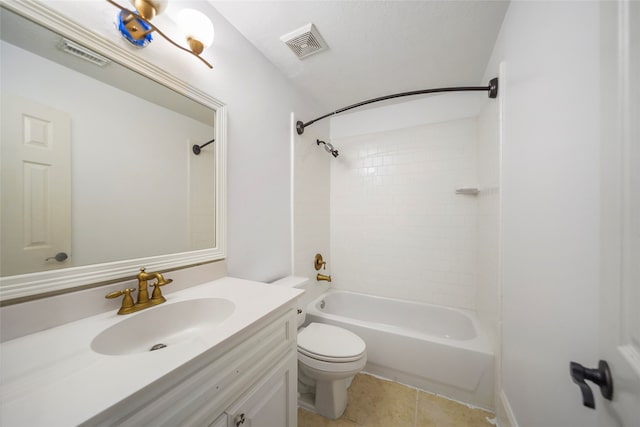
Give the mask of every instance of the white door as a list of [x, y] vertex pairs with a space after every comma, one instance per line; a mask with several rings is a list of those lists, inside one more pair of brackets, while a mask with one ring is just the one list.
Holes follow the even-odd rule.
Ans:
[[640, 426], [640, 2], [633, 0], [602, 3], [602, 100], [603, 110], [601, 154], [603, 162], [602, 175], [602, 249], [600, 358], [609, 363], [613, 381], [613, 396], [611, 401], [600, 398], [600, 390], [593, 385], [600, 426], [616, 426], [635, 427]]
[[71, 121], [68, 114], [23, 98], [3, 92], [1, 116], [1, 158], [2, 174], [1, 197], [1, 275], [6, 276], [66, 267], [70, 265], [71, 235], [70, 166], [70, 141]]

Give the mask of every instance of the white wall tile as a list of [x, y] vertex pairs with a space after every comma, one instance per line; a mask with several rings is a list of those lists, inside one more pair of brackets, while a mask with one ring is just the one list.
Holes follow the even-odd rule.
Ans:
[[475, 309], [476, 277], [477, 201], [474, 196], [455, 195], [456, 186], [475, 186], [477, 181], [476, 121], [473, 117], [333, 140], [342, 155], [331, 163], [331, 253], [335, 287], [366, 293], [466, 308]]

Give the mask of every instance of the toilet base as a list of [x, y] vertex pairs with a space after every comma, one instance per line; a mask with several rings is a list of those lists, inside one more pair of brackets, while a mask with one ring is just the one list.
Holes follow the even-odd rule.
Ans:
[[318, 413], [326, 418], [335, 419], [339, 418], [344, 412], [347, 406], [348, 401], [347, 388], [347, 380], [335, 380], [333, 381], [318, 381], [316, 387], [316, 393], [315, 406]]
[[[306, 376], [298, 381], [298, 389], [302, 391], [298, 396], [298, 405], [302, 408], [318, 414], [326, 418], [332, 419], [336, 419], [342, 416], [348, 404], [348, 396], [347, 391], [353, 377], [340, 380], [330, 380], [326, 381], [318, 380], [314, 380]], [[309, 384], [312, 380], [313, 384]]]

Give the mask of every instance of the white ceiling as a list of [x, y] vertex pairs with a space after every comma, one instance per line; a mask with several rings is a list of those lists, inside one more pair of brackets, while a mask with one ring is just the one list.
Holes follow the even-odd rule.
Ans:
[[[211, 4], [297, 86], [304, 90], [330, 111], [368, 99], [394, 93], [435, 87], [489, 84], [481, 80], [508, 5], [506, 0], [479, 1], [471, 0], [374, 1], [370, 0], [314, 1], [224, 1], [210, 0]], [[281, 40], [281, 36], [301, 27], [309, 22], [313, 22], [329, 46], [329, 50], [299, 60]]]

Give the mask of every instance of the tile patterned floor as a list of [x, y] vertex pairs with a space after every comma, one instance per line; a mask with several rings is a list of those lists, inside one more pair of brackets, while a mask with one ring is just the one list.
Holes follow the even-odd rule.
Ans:
[[343, 416], [336, 420], [330, 420], [302, 409], [298, 409], [298, 427], [489, 427], [493, 425], [486, 420], [494, 418], [494, 414], [480, 409], [470, 408], [466, 405], [393, 382], [381, 379], [365, 374], [357, 374], [349, 390], [349, 404]]

